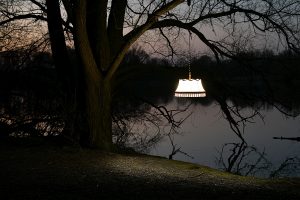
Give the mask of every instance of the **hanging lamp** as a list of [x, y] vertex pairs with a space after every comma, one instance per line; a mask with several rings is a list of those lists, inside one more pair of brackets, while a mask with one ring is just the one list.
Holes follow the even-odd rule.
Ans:
[[178, 87], [177, 88], [175, 92], [175, 97], [205, 97], [206, 95], [206, 93], [203, 87], [201, 79], [192, 79], [191, 76], [191, 72], [189, 72], [189, 78], [187, 79], [179, 79]]
[[175, 92], [175, 97], [205, 97], [206, 95], [206, 93], [203, 87], [201, 79], [192, 79], [191, 75], [190, 64], [191, 57], [190, 54], [190, 36], [189, 39], [189, 75], [188, 79], [179, 79], [178, 87], [177, 88]]

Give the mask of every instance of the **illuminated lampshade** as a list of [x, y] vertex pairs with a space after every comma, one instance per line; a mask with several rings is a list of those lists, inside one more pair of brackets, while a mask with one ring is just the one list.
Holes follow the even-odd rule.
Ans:
[[179, 83], [177, 88], [175, 92], [175, 96], [178, 97], [205, 97], [206, 95], [206, 93], [202, 85], [201, 79], [191, 79], [191, 75], [189, 73], [189, 79], [179, 79]]

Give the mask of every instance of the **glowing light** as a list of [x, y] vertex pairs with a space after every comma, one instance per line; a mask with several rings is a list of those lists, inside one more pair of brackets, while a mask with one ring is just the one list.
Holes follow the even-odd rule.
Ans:
[[178, 97], [205, 97], [206, 95], [206, 93], [203, 87], [201, 79], [193, 79], [189, 78], [191, 79], [179, 79], [179, 83], [177, 88], [175, 92], [175, 96]]

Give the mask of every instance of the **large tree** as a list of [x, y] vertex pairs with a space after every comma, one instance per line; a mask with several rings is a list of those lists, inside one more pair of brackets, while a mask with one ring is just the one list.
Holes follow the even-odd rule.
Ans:
[[[171, 53], [175, 53], [174, 42], [178, 36], [182, 36], [181, 32], [185, 30], [194, 35], [213, 52], [218, 61], [222, 56], [233, 58], [247, 43], [249, 38], [259, 36], [258, 42], [262, 43], [262, 38], [271, 37], [285, 48], [289, 48], [299, 53], [299, 33], [298, 25], [300, 6], [300, 2], [296, 0], [196, 0], [192, 1], [178, 0], [166, 0], [162, 1], [152, 0], [53, 0], [28, 0], [23, 2], [23, 8], [21, 4], [18, 9], [9, 9], [14, 5], [23, 1], [15, 1], [1, 1], [1, 20], [0, 25], [4, 26], [17, 20], [31, 19], [47, 21], [52, 51], [55, 62], [62, 81], [69, 93], [68, 100], [72, 106], [77, 98], [78, 94], [85, 97], [85, 110], [88, 127], [88, 131], [82, 137], [86, 137], [86, 142], [89, 146], [111, 151], [112, 145], [112, 90], [114, 76], [127, 52], [134, 42], [147, 32], [154, 32], [162, 36]], [[76, 69], [69, 58], [66, 46], [66, 40], [71, 34], [80, 63], [80, 70]], [[84, 90], [78, 90], [80, 83], [76, 80], [81, 77], [84, 82]], [[27, 12], [19, 12], [21, 8], [26, 10], [26, 3], [32, 5]], [[241, 38], [245, 35], [249, 36], [241, 43]]]

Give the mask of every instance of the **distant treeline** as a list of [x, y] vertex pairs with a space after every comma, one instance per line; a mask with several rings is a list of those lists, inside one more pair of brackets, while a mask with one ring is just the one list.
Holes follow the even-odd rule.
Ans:
[[[300, 85], [300, 56], [287, 51], [276, 55], [270, 51], [260, 51], [237, 54], [235, 59], [226, 59], [217, 64], [214, 58], [209, 56], [193, 57], [190, 63], [193, 78], [201, 78], [207, 92], [208, 98], [202, 99], [193, 99], [197, 102], [204, 103], [212, 102], [216, 98], [221, 97], [224, 99], [238, 99], [239, 103], [244, 101], [242, 100], [261, 101], [291, 101], [285, 104], [291, 105], [300, 101], [300, 94], [298, 89]], [[157, 58], [152, 58], [140, 49], [135, 49], [129, 53], [119, 71], [119, 76], [115, 81], [122, 87], [115, 87], [127, 94], [132, 92], [134, 96], [139, 96], [144, 98], [157, 99], [168, 101], [172, 99], [179, 78], [188, 78], [188, 63], [184, 60], [179, 60], [174, 64], [165, 59]]]
[[[266, 50], [261, 52], [259, 51], [236, 54], [236, 59], [226, 59], [217, 64], [213, 57], [208, 56], [192, 57], [190, 64], [193, 78], [201, 78], [209, 96], [224, 95], [227, 97], [233, 97], [239, 94], [243, 94], [276, 96], [276, 95], [287, 96], [291, 93], [295, 96], [300, 95], [292, 89], [300, 87], [300, 56], [287, 51], [275, 55], [272, 51]], [[179, 59], [174, 63], [164, 58], [153, 58], [140, 48], [136, 47], [129, 51], [115, 77], [114, 92], [116, 98], [123, 94], [154, 100], [158, 98], [165, 101], [169, 101], [172, 97], [179, 78], [188, 78], [188, 66], [186, 60]], [[31, 53], [19, 51], [11, 52], [0, 52], [0, 80], [1, 98], [7, 97], [13, 90], [13, 93], [30, 93], [35, 95], [39, 98], [45, 98], [49, 100], [58, 97], [63, 93], [51, 55], [47, 52], [37, 52]], [[70, 54], [74, 54], [74, 59], [76, 60], [74, 51], [70, 50]]]

